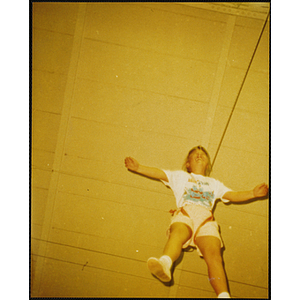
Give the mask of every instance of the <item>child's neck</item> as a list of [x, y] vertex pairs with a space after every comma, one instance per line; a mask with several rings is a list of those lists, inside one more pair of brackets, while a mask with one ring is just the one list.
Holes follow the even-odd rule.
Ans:
[[196, 175], [200, 175], [205, 176], [205, 175], [204, 171], [201, 171], [193, 170], [190, 172]]

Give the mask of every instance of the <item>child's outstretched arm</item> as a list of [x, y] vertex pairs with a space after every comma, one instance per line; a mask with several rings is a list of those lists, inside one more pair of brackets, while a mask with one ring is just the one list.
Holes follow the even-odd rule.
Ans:
[[253, 190], [247, 191], [233, 192], [235, 191], [226, 192], [223, 197], [223, 198], [231, 201], [232, 202], [241, 202], [249, 200], [256, 198], [263, 197], [267, 195], [268, 193], [268, 185], [267, 185], [264, 183], [257, 185]]
[[157, 168], [144, 166], [139, 164], [137, 160], [131, 157], [126, 157], [125, 160], [125, 165], [127, 169], [146, 176], [152, 178], [166, 181], [167, 183], [168, 181], [168, 179], [165, 173], [165, 172], [160, 169]]

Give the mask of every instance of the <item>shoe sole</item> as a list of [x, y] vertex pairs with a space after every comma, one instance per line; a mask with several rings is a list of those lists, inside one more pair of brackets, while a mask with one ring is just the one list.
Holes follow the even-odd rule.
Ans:
[[166, 273], [163, 267], [159, 261], [155, 258], [149, 258], [147, 264], [150, 271], [150, 272], [154, 275], [159, 279], [164, 282], [168, 282], [171, 281], [171, 277], [167, 274]]

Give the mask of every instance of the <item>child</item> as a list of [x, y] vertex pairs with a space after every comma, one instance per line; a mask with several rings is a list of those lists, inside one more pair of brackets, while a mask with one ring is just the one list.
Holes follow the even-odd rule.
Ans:
[[207, 265], [209, 278], [211, 284], [219, 298], [230, 298], [221, 253], [222, 243], [217, 222], [213, 220], [212, 210], [216, 200], [220, 199], [224, 202], [241, 202], [258, 197], [266, 196], [268, 192], [268, 186], [264, 183], [257, 186], [252, 190], [248, 191], [234, 192], [217, 180], [208, 177], [211, 171], [210, 157], [205, 148], [198, 146], [190, 150], [185, 161], [184, 168], [188, 172], [182, 171], [168, 171], [141, 165], [133, 158], [129, 157], [125, 158], [125, 165], [127, 169], [152, 178], [160, 180], [173, 191], [176, 199], [176, 203], [178, 208], [172, 217], [170, 227], [168, 231], [169, 236], [162, 255], [159, 259], [151, 257], [147, 262], [149, 270], [159, 279], [164, 282], [169, 282], [171, 279], [171, 269], [172, 265], [179, 257], [183, 248], [190, 246], [196, 247], [199, 255], [203, 257]]

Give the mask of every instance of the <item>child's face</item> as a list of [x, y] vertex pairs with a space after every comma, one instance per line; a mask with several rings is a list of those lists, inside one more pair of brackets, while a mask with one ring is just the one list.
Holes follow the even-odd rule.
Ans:
[[205, 175], [205, 172], [208, 165], [209, 160], [204, 151], [199, 149], [195, 149], [190, 155], [187, 163], [186, 166], [189, 171], [195, 173], [195, 174], [200, 173], [202, 173], [202, 175]]

